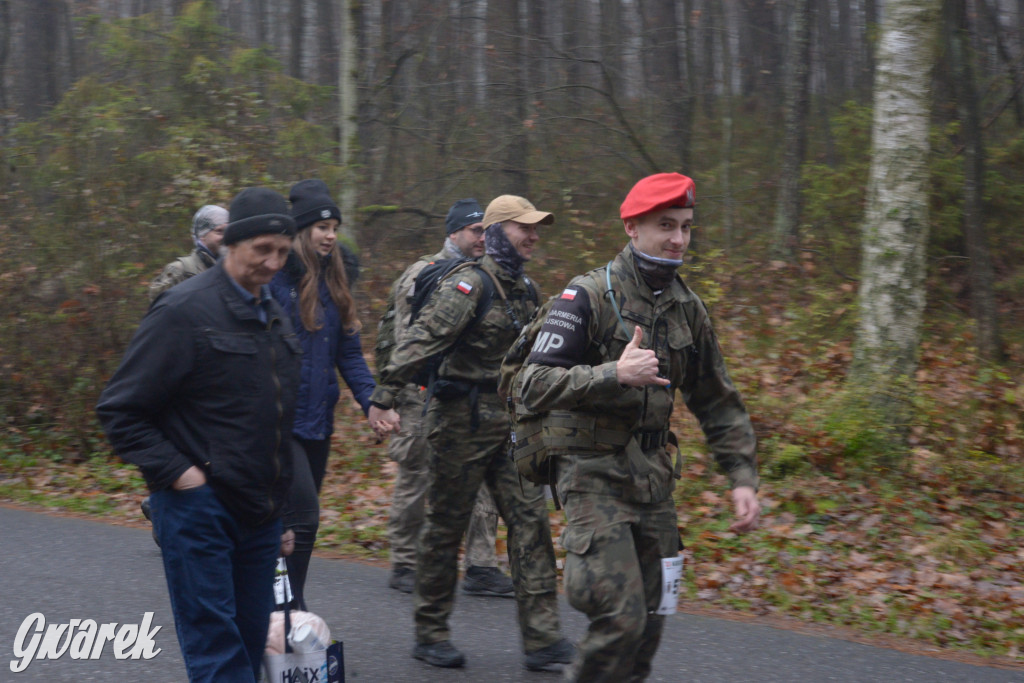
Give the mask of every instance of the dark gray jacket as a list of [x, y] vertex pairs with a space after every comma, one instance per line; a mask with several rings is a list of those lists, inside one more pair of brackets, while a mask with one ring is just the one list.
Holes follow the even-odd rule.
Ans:
[[191, 465], [200, 466], [221, 501], [241, 522], [255, 526], [278, 517], [291, 477], [290, 439], [299, 374], [301, 350], [286, 316], [272, 299], [268, 306], [268, 323], [261, 323], [220, 263], [164, 293], [145, 315], [119, 366], [100, 397], [96, 412], [117, 455], [138, 466], [152, 491], [168, 487]]

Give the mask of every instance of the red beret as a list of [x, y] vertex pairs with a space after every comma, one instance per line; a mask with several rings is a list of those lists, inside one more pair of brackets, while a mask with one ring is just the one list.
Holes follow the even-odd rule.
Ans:
[[692, 209], [695, 205], [695, 185], [692, 179], [678, 173], [661, 173], [646, 177], [637, 182], [628, 194], [620, 208], [620, 217], [625, 220], [654, 211], [676, 206]]

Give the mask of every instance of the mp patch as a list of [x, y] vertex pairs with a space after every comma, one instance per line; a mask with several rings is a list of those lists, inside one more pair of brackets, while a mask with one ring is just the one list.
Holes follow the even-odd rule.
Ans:
[[588, 346], [588, 330], [591, 313], [590, 300], [585, 291], [574, 288], [568, 288], [553, 303], [538, 333], [527, 362], [566, 368], [579, 364]]

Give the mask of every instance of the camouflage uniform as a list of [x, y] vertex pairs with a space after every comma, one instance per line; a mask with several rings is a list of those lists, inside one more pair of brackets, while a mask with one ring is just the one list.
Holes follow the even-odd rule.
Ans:
[[150, 284], [148, 291], [148, 295], [151, 302], [161, 293], [177, 284], [206, 270], [216, 264], [216, 258], [206, 249], [196, 247], [189, 255], [178, 258], [166, 265], [162, 271]]
[[[675, 557], [681, 548], [672, 493], [678, 475], [666, 446], [675, 388], [698, 419], [716, 459], [735, 486], [757, 486], [755, 439], [747, 412], [727, 373], [705, 306], [678, 277], [657, 296], [637, 273], [628, 245], [612, 263], [611, 286], [625, 322], [621, 324], [608, 298], [604, 267], [574, 279], [551, 307], [532, 351], [512, 388], [530, 411], [563, 411], [561, 420], [574, 420], [578, 447], [556, 458], [557, 487], [568, 522], [560, 540], [567, 553], [564, 575], [569, 604], [588, 615], [591, 626], [580, 645], [573, 681], [638, 681], [647, 678], [665, 620], [655, 613], [661, 598], [661, 557]], [[671, 386], [624, 387], [617, 382], [616, 363], [638, 324], [644, 331], [642, 347], [656, 350], [661, 375], [671, 380]]]
[[[423, 427], [423, 411], [426, 391], [415, 384], [407, 384], [395, 398], [394, 406], [401, 419], [401, 431], [391, 437], [388, 449], [390, 457], [398, 466], [388, 524], [388, 531], [392, 566], [397, 567], [414, 567], [416, 562], [416, 548], [424, 520], [425, 500], [429, 477], [428, 456], [429, 445]], [[485, 487], [480, 487], [466, 535], [465, 566], [497, 567], [495, 542], [498, 514], [489, 490]], [[459, 256], [443, 248], [438, 254], [418, 260], [407, 269], [396, 284], [395, 313], [395, 338], [399, 340], [407, 328], [411, 313], [409, 297], [416, 277], [428, 263]]]
[[[486, 483], [508, 528], [508, 549], [524, 649], [528, 653], [560, 642], [555, 565], [545, 498], [541, 487], [521, 484], [505, 449], [508, 432], [507, 412], [496, 392], [499, 367], [505, 352], [519, 331], [497, 293], [485, 317], [469, 330], [440, 367], [439, 377], [462, 384], [440, 392], [430, 401], [427, 417], [432, 476], [429, 488], [429, 510], [419, 546], [415, 605], [416, 639], [420, 645], [451, 640], [447, 622], [453, 606], [459, 544], [467, 526], [481, 482]], [[454, 345], [473, 318], [485, 274], [467, 267], [441, 282], [423, 311], [395, 349], [372, 399], [375, 404], [388, 407], [425, 359]], [[529, 320], [535, 308], [524, 277], [513, 279], [488, 255], [479, 264], [496, 276], [520, 325]]]

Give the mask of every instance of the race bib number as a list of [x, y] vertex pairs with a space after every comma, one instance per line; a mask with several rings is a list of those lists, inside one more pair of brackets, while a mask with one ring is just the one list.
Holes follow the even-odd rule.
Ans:
[[684, 557], [681, 555], [668, 558], [662, 558], [662, 598], [656, 614], [663, 615], [670, 615], [676, 613], [684, 563]]

